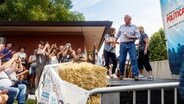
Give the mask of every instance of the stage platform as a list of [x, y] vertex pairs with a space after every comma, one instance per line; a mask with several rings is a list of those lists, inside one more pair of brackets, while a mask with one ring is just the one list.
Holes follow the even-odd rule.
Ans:
[[147, 84], [162, 83], [174, 82], [178, 82], [178, 80], [174, 79], [176, 80], [170, 79], [156, 79], [152, 80], [148, 79], [143, 78], [145, 79], [140, 79], [140, 81], [135, 81], [131, 78], [126, 78], [123, 80], [115, 79], [111, 79], [107, 80], [109, 81], [109, 86], [123, 86], [134, 85]]

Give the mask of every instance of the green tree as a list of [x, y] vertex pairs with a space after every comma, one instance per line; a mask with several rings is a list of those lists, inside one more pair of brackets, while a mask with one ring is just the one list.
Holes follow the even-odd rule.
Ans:
[[85, 19], [82, 13], [77, 12], [75, 11], [71, 11], [72, 5], [73, 7], [71, 0], [5, 0], [5, 1], [0, 3], [0, 19], [3, 20], [11, 20], [20, 21], [18, 20], [25, 21], [84, 21]]
[[150, 60], [153, 61], [165, 60], [167, 59], [167, 55], [166, 42], [164, 30], [162, 28], [160, 29], [159, 30], [159, 31], [154, 33], [151, 37], [150, 40], [149, 48], [150, 52]]

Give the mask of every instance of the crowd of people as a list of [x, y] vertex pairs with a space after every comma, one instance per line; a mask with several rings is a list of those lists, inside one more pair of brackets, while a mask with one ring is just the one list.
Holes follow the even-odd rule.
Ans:
[[41, 75], [45, 65], [50, 64], [55, 64], [67, 62], [80, 62], [87, 61], [92, 62], [93, 55], [89, 55], [89, 60], [86, 59], [88, 59], [86, 55], [82, 52], [81, 48], [78, 48], [76, 51], [72, 49], [72, 45], [69, 43], [64, 44], [66, 45], [60, 45], [59, 47], [55, 44], [50, 45], [47, 41], [45, 43], [41, 41], [38, 45], [38, 48], [34, 50], [32, 54], [28, 57], [26, 53], [26, 47], [24, 46], [20, 46], [19, 48], [19, 52], [16, 52], [12, 49], [14, 45], [12, 42], [8, 42], [5, 44], [0, 44], [0, 64], [1, 62], [0, 69], [0, 104], [13, 104], [15, 98], [16, 99], [17, 99], [18, 104], [25, 104], [26, 96], [27, 98], [27, 93], [34, 93], [36, 88], [37, 88], [39, 81]]

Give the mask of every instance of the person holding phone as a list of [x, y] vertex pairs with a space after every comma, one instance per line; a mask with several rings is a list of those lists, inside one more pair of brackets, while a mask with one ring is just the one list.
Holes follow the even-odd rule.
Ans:
[[[8, 99], [7, 104], [13, 104], [15, 98], [16, 99], [17, 97], [18, 103], [19, 104], [23, 104], [25, 103], [26, 91], [27, 87], [26, 89], [26, 85], [22, 84], [18, 84], [16, 87], [15, 84], [12, 80], [12, 79], [14, 77], [10, 76], [10, 73], [14, 72], [15, 70], [11, 70], [10, 72], [10, 69], [7, 73], [7, 70], [11, 68], [15, 69], [12, 67], [17, 64], [18, 55], [16, 52], [11, 59], [2, 65], [1, 64], [0, 71], [0, 90], [7, 89]], [[14, 78], [16, 77], [15, 75]]]

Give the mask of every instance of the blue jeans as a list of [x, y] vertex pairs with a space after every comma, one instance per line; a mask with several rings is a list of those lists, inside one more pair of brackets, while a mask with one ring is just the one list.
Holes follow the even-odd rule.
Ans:
[[18, 103], [19, 104], [25, 104], [26, 96], [26, 92], [27, 88], [25, 84], [18, 84], [17, 88], [19, 89], [19, 93], [17, 97]]
[[25, 84], [19, 84], [15, 87], [9, 87], [5, 89], [8, 89], [8, 94], [9, 98], [7, 102], [7, 104], [13, 104], [15, 98], [17, 98], [18, 102], [18, 104], [25, 104], [26, 94], [26, 90], [27, 88]]
[[8, 99], [7, 104], [13, 104], [14, 101], [17, 97], [18, 103], [19, 104], [24, 104], [25, 103], [26, 95], [26, 90], [27, 88], [25, 84], [19, 84], [15, 87], [1, 87], [0, 85], [0, 90], [7, 89], [8, 91]]
[[7, 104], [13, 104], [14, 100], [15, 99], [16, 99], [19, 93], [19, 89], [14, 87], [1, 87], [0, 85], [0, 90], [7, 89], [8, 91], [7, 95], [8, 93], [8, 99]]
[[138, 72], [139, 74], [138, 70], [137, 55], [136, 46], [135, 48], [135, 43], [134, 42], [130, 42], [124, 43], [122, 42], [120, 45], [120, 51], [119, 64], [120, 74], [123, 75], [124, 75], [124, 72], [125, 64], [128, 51], [129, 52], [132, 68], [132, 72], [133, 76], [138, 76]]
[[9, 87], [5, 89], [8, 89], [8, 99], [7, 104], [13, 104], [14, 100], [15, 99], [16, 99], [19, 93], [19, 89], [14, 87]]

